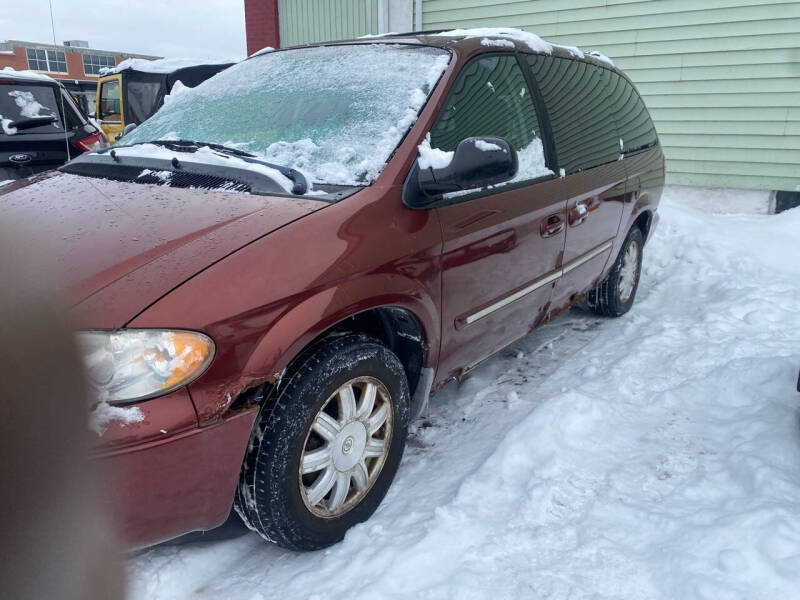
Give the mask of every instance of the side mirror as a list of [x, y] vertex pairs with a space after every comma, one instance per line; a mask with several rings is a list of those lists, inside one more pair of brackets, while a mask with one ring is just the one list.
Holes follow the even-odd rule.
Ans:
[[122, 137], [127, 134], [134, 130], [137, 126], [137, 124], [135, 123], [129, 123], [124, 127], [122, 132], [118, 138]]
[[437, 167], [431, 166], [423, 168], [424, 161], [418, 160], [419, 167], [418, 183], [420, 191], [427, 197], [455, 191], [474, 189], [509, 181], [518, 173], [518, 159], [516, 151], [505, 139], [490, 137], [470, 137], [461, 141], [456, 148], [449, 164]]

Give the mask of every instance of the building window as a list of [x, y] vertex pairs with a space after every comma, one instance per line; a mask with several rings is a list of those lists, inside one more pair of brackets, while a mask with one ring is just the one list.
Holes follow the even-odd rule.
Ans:
[[83, 54], [83, 63], [84, 73], [87, 75], [99, 75], [102, 68], [113, 68], [115, 65], [115, 60], [113, 56], [90, 54]]
[[34, 70], [50, 72], [67, 73], [67, 67], [65, 53], [61, 51], [34, 49], [27, 48], [27, 53], [28, 65], [30, 69]]

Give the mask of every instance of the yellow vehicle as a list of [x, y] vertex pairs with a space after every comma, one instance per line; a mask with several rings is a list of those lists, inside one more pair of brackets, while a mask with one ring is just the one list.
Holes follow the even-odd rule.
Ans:
[[97, 84], [96, 117], [109, 140], [113, 145], [122, 134], [126, 126], [132, 124], [138, 125], [154, 114], [163, 104], [165, 96], [169, 94], [178, 81], [186, 87], [194, 87], [234, 63], [210, 64], [187, 64], [187, 61], [168, 59], [150, 61], [139, 59], [128, 59], [99, 78]]

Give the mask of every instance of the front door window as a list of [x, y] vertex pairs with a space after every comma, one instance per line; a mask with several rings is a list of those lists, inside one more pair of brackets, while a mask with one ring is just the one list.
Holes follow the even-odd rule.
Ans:
[[529, 180], [552, 174], [546, 163], [537, 115], [530, 92], [515, 56], [490, 55], [473, 61], [465, 67], [443, 107], [439, 117], [431, 132], [431, 146], [446, 151], [453, 151], [460, 141], [469, 137], [500, 137], [508, 141], [517, 150], [519, 161], [519, 171], [513, 182]]

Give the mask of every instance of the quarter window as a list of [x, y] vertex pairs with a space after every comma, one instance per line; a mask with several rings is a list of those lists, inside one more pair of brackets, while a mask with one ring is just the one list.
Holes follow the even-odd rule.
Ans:
[[115, 60], [113, 56], [92, 54], [83, 54], [83, 63], [84, 73], [87, 75], [99, 75], [102, 68], [113, 68], [115, 65]]
[[461, 140], [471, 137], [503, 137], [516, 149], [519, 159], [519, 171], [513, 181], [529, 180], [553, 173], [546, 166], [538, 119], [530, 92], [515, 56], [492, 55], [473, 60], [462, 71], [441, 111], [437, 121], [431, 131], [431, 146], [446, 151], [453, 151]]
[[33, 70], [52, 72], [66, 73], [67, 69], [65, 53], [60, 51], [27, 48], [26, 50], [29, 68]]
[[609, 100], [608, 77], [611, 72], [587, 63], [560, 58], [538, 55], [527, 57], [547, 107], [558, 159], [558, 166], [569, 174], [619, 160], [620, 148], [613, 108]]
[[610, 100], [616, 119], [622, 152], [627, 154], [652, 147], [657, 143], [657, 136], [654, 126], [644, 103], [635, 89], [625, 78], [614, 72], [608, 70]]

